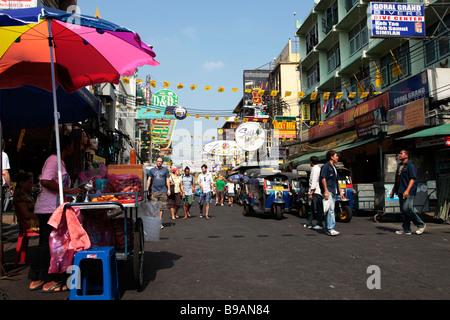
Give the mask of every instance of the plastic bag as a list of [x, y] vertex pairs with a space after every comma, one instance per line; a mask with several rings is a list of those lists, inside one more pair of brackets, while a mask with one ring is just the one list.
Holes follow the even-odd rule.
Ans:
[[158, 217], [147, 216], [143, 216], [142, 219], [143, 223], [144, 241], [147, 242], [157, 242], [159, 241], [160, 233], [161, 228], [162, 218]]
[[324, 197], [323, 202], [323, 215], [326, 215], [329, 209], [330, 205], [330, 201], [329, 199], [325, 199]]
[[139, 206], [139, 212], [143, 222], [144, 242], [155, 242], [159, 241], [161, 227], [162, 219], [159, 215], [159, 213], [162, 203], [158, 202], [141, 202]]
[[107, 173], [107, 169], [106, 165], [102, 164], [100, 167], [84, 171], [79, 172], [78, 176], [79, 178], [80, 183], [90, 180], [92, 180], [95, 182], [96, 179], [103, 179], [105, 178]]
[[90, 241], [92, 247], [102, 247], [115, 246], [114, 239], [113, 229], [106, 210], [86, 210], [83, 216], [84, 217], [83, 226], [89, 236]]
[[[70, 265], [72, 265], [74, 255], [76, 250], [71, 244], [71, 240], [70, 235], [67, 224], [66, 214], [62, 214], [60, 222], [57, 228], [54, 228], [49, 237], [49, 246], [51, 257], [50, 265], [48, 273], [61, 273], [65, 272]], [[81, 217], [80, 210], [77, 208], [74, 210], [76, 217], [81, 225]]]

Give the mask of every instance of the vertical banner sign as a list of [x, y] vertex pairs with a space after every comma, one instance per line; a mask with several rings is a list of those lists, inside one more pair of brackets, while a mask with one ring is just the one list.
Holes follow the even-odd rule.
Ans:
[[388, 3], [371, 2], [368, 8], [368, 22], [367, 24], [370, 29], [370, 34], [371, 38], [402, 37], [425, 37], [425, 27], [424, 4]]

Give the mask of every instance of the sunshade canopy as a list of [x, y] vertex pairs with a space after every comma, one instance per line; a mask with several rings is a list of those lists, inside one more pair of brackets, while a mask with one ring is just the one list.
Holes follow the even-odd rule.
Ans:
[[160, 65], [153, 59], [156, 55], [151, 48], [142, 42], [138, 34], [126, 28], [98, 18], [70, 13], [55, 9], [44, 7], [37, 8], [6, 10], [0, 11], [0, 88], [12, 88], [24, 85], [33, 85], [50, 91], [52, 90], [50, 66], [51, 61], [50, 44], [53, 48], [56, 79], [56, 83], [61, 85], [69, 93], [92, 84], [110, 82], [118, 84], [121, 75], [126, 76], [133, 75], [137, 67], [145, 65]]
[[[30, 86], [24, 86], [19, 88], [5, 89], [0, 89], [0, 117], [4, 130], [7, 131], [37, 127], [54, 125], [52, 93], [36, 87]], [[59, 102], [59, 123], [79, 122], [101, 113], [102, 109], [102, 103], [89, 90], [83, 88], [71, 94], [66, 93], [60, 86], [57, 90], [57, 98]]]
[[449, 135], [450, 137], [450, 123], [426, 129], [417, 132], [403, 137], [397, 139], [423, 138], [425, 137], [438, 136], [442, 136]]

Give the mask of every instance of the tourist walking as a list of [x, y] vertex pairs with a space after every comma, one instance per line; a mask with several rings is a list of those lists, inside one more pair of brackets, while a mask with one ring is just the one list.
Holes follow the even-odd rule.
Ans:
[[[170, 194], [170, 174], [167, 168], [162, 166], [163, 162], [163, 158], [159, 156], [156, 161], [156, 166], [151, 169], [148, 176], [147, 185], [149, 189], [148, 191], [151, 192], [151, 202], [160, 202], [161, 204], [159, 215], [162, 218], [164, 210], [167, 208], [167, 199]], [[163, 226], [161, 223], [161, 229]]]
[[339, 179], [337, 170], [335, 166], [339, 159], [337, 152], [333, 150], [329, 150], [326, 154], [326, 158], [327, 162], [322, 166], [321, 171], [320, 178], [322, 183], [321, 187], [323, 187], [323, 195], [325, 200], [329, 200], [330, 205], [325, 217], [325, 228], [326, 234], [331, 236], [335, 236], [339, 234], [339, 232], [335, 230], [335, 203], [337, 195], [340, 194], [342, 200], [344, 197], [343, 192], [341, 189], [338, 182]]
[[235, 186], [231, 177], [226, 185], [227, 197], [228, 195], [229, 206], [233, 206], [233, 201], [235, 193]]
[[411, 222], [413, 222], [417, 228], [416, 234], [420, 235], [424, 232], [426, 225], [418, 215], [414, 209], [413, 205], [418, 183], [417, 180], [417, 168], [414, 163], [410, 159], [410, 152], [407, 150], [402, 150], [399, 154], [398, 159], [400, 162], [397, 167], [395, 182], [394, 186], [390, 194], [390, 198], [394, 198], [394, 194], [398, 194], [402, 223], [402, 230], [396, 231], [397, 234], [404, 234], [411, 235]]
[[[323, 229], [323, 197], [321, 192], [320, 183], [320, 168], [318, 164], [318, 157], [314, 156], [310, 156], [310, 163], [311, 169], [309, 181], [309, 190], [308, 197], [311, 201], [311, 211], [306, 224], [304, 224], [304, 228], [311, 228], [317, 230]], [[316, 225], [314, 227], [312, 223], [313, 219], [317, 220], [316, 221]]]
[[207, 170], [207, 165], [203, 164], [201, 168], [202, 172], [198, 177], [197, 182], [200, 187], [200, 196], [199, 200], [200, 214], [199, 218], [203, 218], [203, 208], [205, 205], [205, 218], [209, 221], [209, 214], [211, 199], [211, 191], [215, 195], [213, 190], [214, 184], [212, 175]]
[[195, 191], [195, 183], [194, 176], [190, 174], [190, 169], [189, 167], [185, 167], [184, 173], [182, 177], [183, 192], [182, 193], [182, 200], [184, 215], [184, 219], [186, 219], [191, 216], [190, 211], [191, 206], [193, 202]]
[[215, 205], [217, 206], [219, 205], [223, 206], [224, 198], [224, 191], [226, 183], [224, 180], [224, 179], [221, 175], [217, 180], [215, 184], [216, 196], [216, 201]]
[[181, 205], [181, 194], [183, 193], [182, 178], [180, 174], [179, 175], [180, 171], [177, 167], [172, 170], [172, 174], [170, 180], [170, 185], [173, 190], [168, 198], [168, 207], [170, 208], [172, 216], [172, 219], [175, 220], [179, 218], [178, 214], [177, 214], [179, 209]]

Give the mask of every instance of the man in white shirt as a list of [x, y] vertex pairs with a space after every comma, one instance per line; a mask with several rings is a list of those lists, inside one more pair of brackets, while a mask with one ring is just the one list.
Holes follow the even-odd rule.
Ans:
[[[310, 156], [310, 166], [312, 167], [310, 175], [309, 184], [309, 188], [308, 199], [312, 200], [311, 205], [311, 211], [310, 215], [307, 220], [307, 223], [303, 225], [306, 228], [317, 230], [323, 229], [323, 198], [321, 193], [320, 182], [320, 168], [318, 164], [318, 158], [315, 156]], [[316, 220], [316, 224], [313, 228], [312, 221], [314, 217]]]
[[214, 194], [213, 188], [214, 184], [213, 179], [211, 173], [207, 172], [207, 165], [203, 164], [201, 168], [203, 172], [198, 176], [197, 183], [200, 187], [200, 196], [199, 200], [200, 214], [200, 218], [203, 218], [203, 204], [206, 204], [206, 213], [205, 218], [209, 221], [209, 211], [211, 200], [211, 191]]
[[2, 139], [1, 145], [2, 149], [2, 186], [1, 190], [2, 194], [2, 201], [1, 205], [3, 206], [6, 200], [8, 190], [12, 195], [12, 184], [9, 172], [10, 166], [8, 155], [4, 152], [5, 144], [4, 140]]

